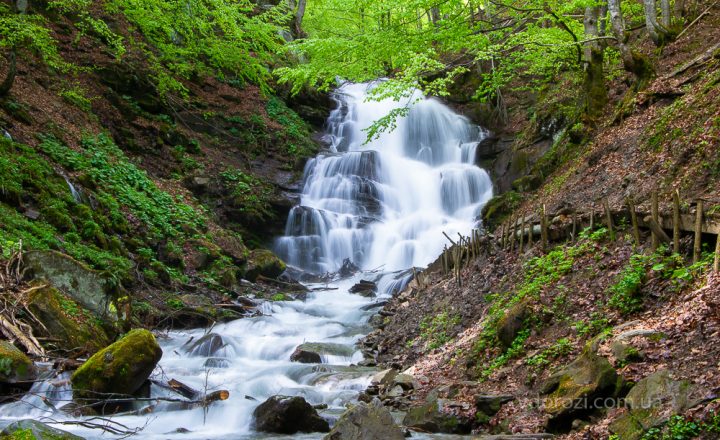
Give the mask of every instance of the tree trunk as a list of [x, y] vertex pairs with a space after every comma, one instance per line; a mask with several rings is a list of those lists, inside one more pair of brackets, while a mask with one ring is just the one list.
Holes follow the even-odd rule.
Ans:
[[660, 46], [660, 36], [658, 30], [657, 16], [655, 4], [655, 0], [643, 0], [646, 29], [651, 39], [656, 46]]
[[[604, 47], [599, 40], [586, 42], [584, 54], [585, 72], [584, 89], [586, 100], [586, 111], [589, 116], [595, 116], [601, 113], [607, 101], [607, 90], [605, 86], [603, 65], [604, 59]], [[587, 7], [585, 11], [584, 24], [586, 39], [592, 39], [600, 36], [599, 20], [601, 12], [601, 7]]]
[[675, 0], [675, 4], [674, 6], [675, 12], [675, 16], [679, 19], [684, 17], [685, 15], [685, 0]]
[[301, 37], [305, 35], [304, 31], [302, 29], [302, 22], [304, 17], [306, 6], [306, 0], [298, 0], [298, 2], [295, 14], [295, 30], [297, 37]]
[[670, 0], [661, 0], [660, 5], [661, 3], [661, 21], [662, 25], [665, 29], [669, 29], [671, 25], [671, 18]]
[[13, 48], [7, 58], [8, 60], [8, 71], [4, 80], [0, 85], [0, 98], [8, 95], [14, 83], [15, 77], [17, 72], [16, 67], [16, 54], [14, 48]]
[[653, 69], [646, 57], [639, 53], [630, 50], [626, 43], [624, 21], [620, 7], [620, 0], [607, 0], [611, 21], [611, 25], [614, 35], [617, 40], [618, 48], [621, 54], [625, 70], [635, 74], [638, 79], [638, 87], [642, 88], [647, 81], [654, 73]]
[[430, 9], [430, 12], [431, 20], [433, 24], [437, 24], [440, 20], [440, 13], [439, 8], [435, 7], [434, 7]]

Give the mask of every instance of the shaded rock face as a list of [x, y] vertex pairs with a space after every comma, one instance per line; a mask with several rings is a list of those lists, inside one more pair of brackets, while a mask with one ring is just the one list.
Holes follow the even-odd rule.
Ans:
[[104, 329], [99, 326], [97, 320], [87, 315], [87, 311], [66, 295], [53, 287], [48, 286], [34, 291], [29, 297], [28, 308], [43, 325], [34, 329], [39, 334], [44, 334], [56, 341], [57, 348], [74, 353], [83, 352], [92, 354], [105, 347], [110, 343], [110, 339]]
[[141, 388], [152, 372], [162, 356], [162, 351], [152, 334], [148, 330], [134, 329], [118, 341], [98, 352], [85, 362], [73, 375], [71, 379], [73, 387], [73, 398], [82, 400], [97, 401], [113, 395], [131, 395]]
[[307, 363], [321, 363], [323, 355], [350, 357], [354, 354], [354, 349], [345, 345], [332, 343], [318, 343], [310, 342], [299, 345], [291, 355], [290, 360], [294, 362]]
[[476, 420], [481, 423], [488, 423], [492, 417], [500, 411], [502, 405], [516, 399], [510, 395], [476, 395], [474, 398], [477, 412], [476, 415]]
[[34, 278], [44, 279], [78, 303], [102, 319], [116, 320], [117, 318], [110, 308], [112, 299], [111, 293], [112, 289], [107, 280], [101, 276], [99, 272], [91, 269], [70, 257], [61, 253], [53, 251], [32, 251], [24, 255], [25, 264]]
[[84, 438], [49, 426], [43, 423], [30, 419], [26, 419], [13, 422], [6, 427], [0, 434], [4, 438], [28, 440], [82, 440]]
[[408, 410], [403, 421], [403, 425], [412, 428], [428, 432], [437, 433], [460, 434], [469, 434], [472, 426], [472, 421], [462, 419], [457, 416], [444, 411], [444, 407], [453, 402], [442, 399], [428, 401], [424, 405], [412, 408]]
[[498, 323], [497, 334], [498, 339], [505, 348], [509, 348], [522, 329], [526, 318], [530, 315], [531, 311], [529, 301], [521, 301], [513, 306]]
[[369, 403], [362, 402], [343, 413], [329, 434], [324, 437], [324, 440], [374, 440], [378, 439], [389, 440], [400, 440], [404, 439], [404, 435], [401, 429], [394, 423], [391, 413], [376, 399]]
[[304, 398], [297, 396], [293, 397], [276, 395], [269, 398], [254, 410], [252, 427], [257, 431], [263, 432], [285, 434], [293, 434], [299, 432], [329, 432], [330, 430], [328, 422], [319, 416], [317, 412]]
[[24, 381], [29, 381], [35, 379], [35, 370], [32, 362], [25, 354], [12, 344], [6, 341], [0, 341], [0, 382], [5, 382], [14, 383]]
[[666, 370], [662, 370], [648, 376], [641, 380], [631, 389], [626, 398], [627, 412], [614, 421], [609, 427], [610, 431], [624, 440], [636, 440], [641, 438], [646, 430], [659, 426], [665, 422], [673, 415], [682, 413], [697, 403], [693, 397], [694, 387], [687, 381], [679, 381], [673, 379], [670, 372]]
[[245, 274], [246, 279], [253, 282], [261, 275], [268, 278], [276, 278], [284, 272], [286, 268], [286, 264], [279, 258], [269, 250], [261, 249], [257, 249], [250, 252], [247, 265], [247, 270]]
[[596, 354], [591, 349], [585, 349], [582, 354], [571, 363], [552, 375], [541, 388], [541, 394], [547, 395], [544, 404], [544, 411], [551, 416], [547, 426], [551, 432], [561, 432], [570, 430], [573, 419], [581, 417], [597, 408], [595, 402], [616, 396], [618, 388], [618, 376], [608, 360]]

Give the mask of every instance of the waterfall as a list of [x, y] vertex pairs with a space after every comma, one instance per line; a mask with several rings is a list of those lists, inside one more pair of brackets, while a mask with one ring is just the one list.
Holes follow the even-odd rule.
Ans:
[[[370, 320], [392, 293], [403, 290], [414, 274], [407, 268], [429, 264], [447, 243], [442, 233], [467, 235], [476, 225], [479, 209], [493, 193], [487, 173], [474, 165], [475, 149], [485, 132], [434, 99], [424, 99], [416, 92], [417, 103], [395, 129], [366, 144], [366, 128], [400, 103], [366, 101], [369, 85], [346, 84], [334, 94], [338, 107], [330, 114], [326, 137], [331, 149], [310, 160], [306, 165], [301, 203], [289, 213], [285, 236], [277, 240], [276, 249], [291, 265], [316, 273], [335, 272], [347, 257], [366, 271], [327, 283], [309, 284], [305, 301], [261, 301], [259, 316], [220, 323], [209, 329], [172, 331], [158, 338], [164, 354], [152, 378], [161, 382], [173, 378], [197, 390], [229, 390], [229, 399], [204, 408], [187, 409], [177, 402], [162, 401], [162, 397], [177, 400], [178, 396], [156, 384], [151, 385], [151, 401], [136, 402], [135, 412], [113, 416], [113, 420], [138, 430], [141, 438], [191, 440], [210, 439], [241, 440], [270, 438], [252, 430], [252, 413], [258, 405], [273, 394], [303, 396], [310, 404], [328, 406], [319, 414], [334, 422], [369, 384], [377, 369], [364, 360], [358, 341], [373, 329]], [[71, 390], [65, 381], [39, 382], [22, 401], [0, 407], [0, 422], [33, 416], [49, 422], [67, 420], [70, 416], [49, 411], [46, 401], [58, 408], [69, 403]], [[291, 362], [293, 352], [302, 343], [325, 344], [320, 365]], [[376, 282], [378, 299], [368, 298], [349, 292], [360, 279]], [[106, 438], [101, 432], [73, 425], [57, 425], [92, 440]], [[68, 185], [76, 200], [83, 198], [68, 179]], [[312, 433], [300, 438], [322, 439], [322, 434]]]
[[379, 102], [367, 100], [371, 84], [345, 84], [334, 93], [336, 108], [329, 117], [326, 139], [331, 149], [309, 161], [304, 172], [304, 185], [300, 204], [292, 209], [287, 220], [285, 236], [277, 239], [275, 251], [291, 265], [314, 273], [336, 272], [347, 257], [363, 269], [382, 267], [387, 271], [427, 265], [438, 255], [447, 242], [442, 232], [452, 236], [468, 233], [477, 223], [480, 208], [492, 195], [492, 186], [488, 173], [474, 165], [477, 145], [486, 136], [486, 132], [435, 99], [422, 97], [418, 91], [406, 101], [414, 102], [407, 115], [399, 119], [395, 130], [380, 135], [377, 139], [367, 142], [367, 130], [376, 119], [404, 104], [389, 99]]

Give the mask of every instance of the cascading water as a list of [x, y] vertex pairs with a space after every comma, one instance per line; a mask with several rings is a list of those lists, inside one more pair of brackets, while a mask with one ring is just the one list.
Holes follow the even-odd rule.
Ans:
[[410, 102], [418, 101], [404, 118], [399, 119], [396, 129], [366, 144], [366, 131], [377, 118], [401, 106], [399, 102], [388, 100], [379, 102], [367, 100], [368, 84], [345, 84], [334, 94], [338, 106], [330, 115], [327, 139], [330, 143], [330, 152], [318, 156], [307, 163], [301, 204], [291, 210], [287, 223], [285, 236], [276, 241], [276, 252], [290, 264], [315, 273], [335, 272], [347, 258], [363, 269], [382, 268], [389, 271], [427, 265], [438, 255], [447, 241], [442, 232], [454, 237], [458, 232], [466, 234], [474, 227], [480, 207], [492, 196], [492, 184], [486, 172], [474, 165], [476, 144], [485, 136], [482, 130], [434, 99], [424, 99], [417, 93], [409, 98]]
[[[151, 401], [137, 404], [141, 415], [114, 416], [114, 420], [129, 428], [142, 428], [138, 436], [161, 439], [266, 438], [251, 429], [252, 410], [263, 401], [274, 394], [301, 395], [312, 404], [329, 405], [320, 415], [333, 420], [368, 384], [375, 369], [355, 366], [363, 357], [354, 344], [372, 329], [367, 323], [380, 304], [376, 300], [348, 293], [351, 286], [362, 278], [376, 281], [380, 300], [403, 288], [410, 278], [407, 268], [426, 265], [437, 256], [446, 243], [442, 233], [467, 235], [476, 224], [477, 212], [493, 191], [487, 174], [473, 164], [477, 144], [484, 132], [434, 99], [421, 99], [394, 130], [365, 145], [365, 128], [400, 104], [390, 101], [366, 101], [368, 85], [347, 83], [334, 94], [339, 107], [330, 114], [327, 137], [332, 149], [307, 162], [301, 204], [292, 210], [287, 221], [287, 235], [277, 240], [276, 250], [292, 265], [314, 273], [335, 272], [348, 258], [366, 271], [323, 285], [307, 284], [311, 290], [305, 301], [264, 302], [261, 307], [262, 316], [216, 325], [209, 336], [204, 330], [171, 332], [160, 340], [164, 355], [153, 377], [159, 381], [174, 378], [198, 390], [230, 390], [230, 398], [206, 408], [189, 409], [179, 403]], [[37, 384], [22, 401], [0, 407], [1, 421], [31, 417], [48, 423], [70, 417], [56, 411], [69, 403], [70, 391], [63, 376]], [[295, 347], [305, 342], [331, 343], [344, 348], [322, 355], [322, 364], [302, 364], [289, 361]], [[101, 432], [69, 425], [57, 426], [90, 438], [100, 438]], [[179, 397], [162, 388], [152, 385], [151, 397]], [[291, 438], [321, 438], [316, 433]], [[152, 407], [152, 412], [143, 411], [141, 406]]]

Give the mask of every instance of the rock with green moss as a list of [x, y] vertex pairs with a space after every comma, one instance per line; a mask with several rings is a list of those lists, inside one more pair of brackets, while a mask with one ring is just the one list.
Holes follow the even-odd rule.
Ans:
[[92, 354], [105, 347], [110, 343], [110, 339], [101, 325], [101, 318], [95, 315], [67, 295], [52, 286], [48, 286], [32, 291], [28, 298], [28, 308], [43, 326], [36, 326], [35, 331], [53, 339], [54, 346], [63, 351], [77, 353], [87, 353]]
[[541, 388], [541, 394], [547, 395], [544, 404], [544, 411], [551, 416], [547, 428], [558, 430], [563, 430], [565, 424], [570, 424], [575, 417], [594, 408], [594, 403], [616, 396], [619, 381], [616, 372], [606, 358], [597, 355], [591, 350], [586, 348], [575, 360], [552, 375]]
[[624, 440], [636, 440], [642, 438], [644, 432], [654, 427], [660, 426], [673, 415], [682, 413], [696, 404], [695, 389], [688, 381], [674, 379], [668, 370], [660, 370], [639, 381], [630, 391], [625, 400], [627, 412], [615, 420], [609, 427], [610, 431]]
[[35, 420], [26, 419], [13, 422], [4, 428], [0, 434], [0, 439], [5, 440], [83, 440], [83, 437], [78, 436], [65, 431], [54, 428]]
[[362, 402], [343, 413], [331, 431], [322, 440], [368, 440], [372, 439], [395, 440], [402, 440], [405, 438], [403, 433], [399, 426], [394, 423], [393, 418], [389, 410], [383, 406], [377, 398], [368, 404]]
[[407, 427], [433, 433], [464, 434], [470, 433], [472, 425], [471, 421], [446, 411], [445, 408], [458, 403], [442, 399], [434, 399], [430, 398], [422, 405], [411, 408], [407, 411], [402, 424]]
[[24, 255], [25, 264], [34, 278], [46, 281], [100, 318], [110, 320], [117, 320], [117, 314], [113, 312], [112, 302], [113, 298], [113, 288], [111, 283], [97, 271], [91, 269], [87, 266], [64, 254], [54, 251], [31, 251]]
[[261, 249], [257, 249], [250, 252], [248, 260], [247, 269], [245, 275], [246, 279], [253, 282], [261, 275], [268, 278], [275, 278], [282, 274], [286, 268], [286, 264], [279, 258], [269, 250]]
[[504, 221], [504, 220], [520, 203], [522, 199], [521, 195], [514, 191], [509, 191], [493, 198], [484, 205], [481, 216], [483, 220], [483, 224], [490, 230], [491, 230]]
[[512, 306], [498, 322], [497, 325], [497, 337], [499, 341], [505, 348], [509, 348], [523, 328], [525, 321], [532, 311], [531, 306], [531, 302], [528, 298]]
[[147, 379], [161, 358], [162, 351], [153, 334], [146, 330], [136, 329], [131, 331], [121, 339], [95, 354], [82, 365], [72, 376], [73, 395], [74, 399], [97, 401], [112, 395], [131, 395], [137, 391]]
[[35, 377], [35, 369], [31, 360], [21, 351], [11, 343], [7, 341], [0, 341], [0, 382], [7, 382], [12, 383], [33, 380]]

